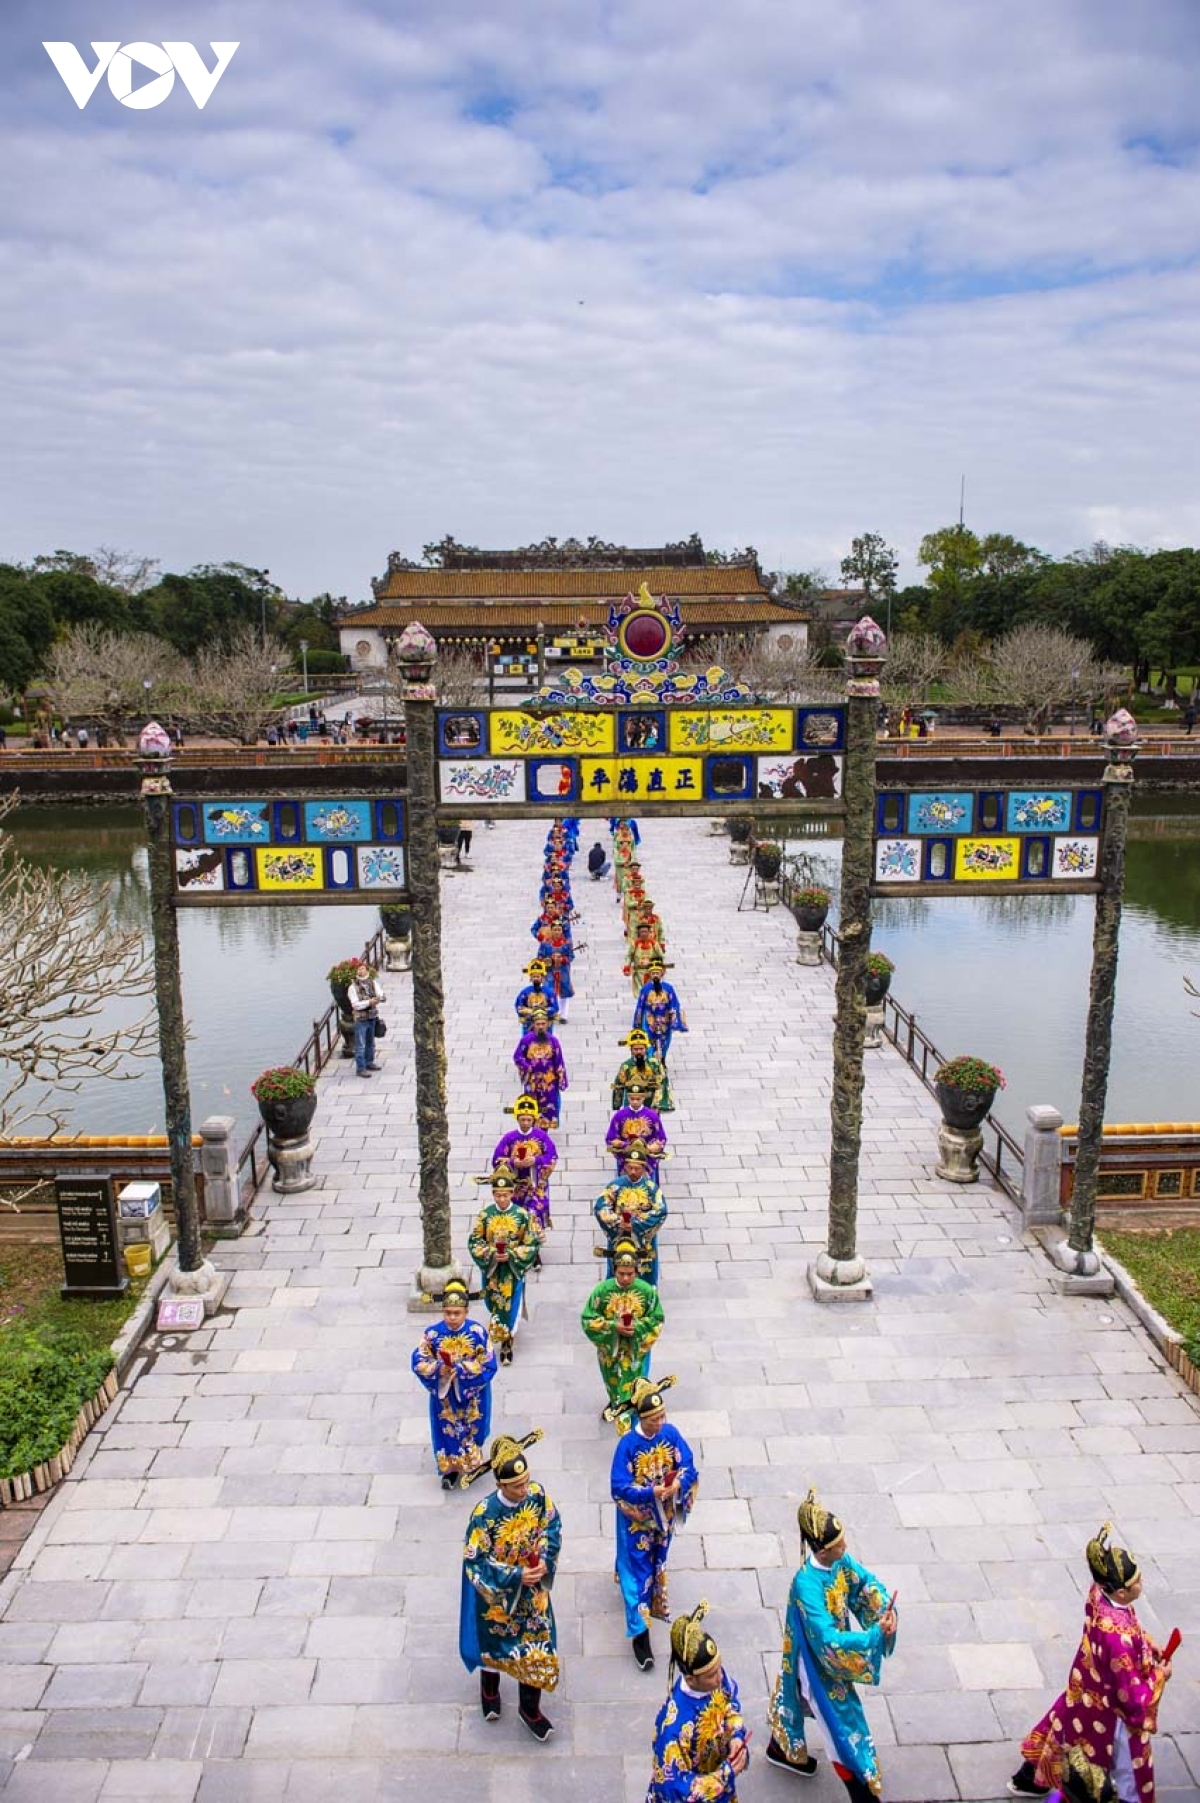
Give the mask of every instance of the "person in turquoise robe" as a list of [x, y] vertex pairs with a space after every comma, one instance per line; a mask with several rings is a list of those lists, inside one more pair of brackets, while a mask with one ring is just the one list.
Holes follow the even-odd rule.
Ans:
[[430, 1394], [430, 1427], [434, 1457], [444, 1490], [453, 1488], [458, 1479], [484, 1462], [483, 1448], [490, 1428], [491, 1408], [490, 1386], [496, 1371], [496, 1358], [484, 1328], [468, 1318], [469, 1289], [461, 1278], [451, 1278], [446, 1284], [442, 1297], [443, 1320], [427, 1328], [412, 1356], [412, 1369]]
[[500, 1674], [507, 1674], [518, 1682], [518, 1718], [540, 1742], [548, 1738], [554, 1727], [541, 1710], [541, 1691], [555, 1689], [560, 1675], [551, 1595], [561, 1548], [561, 1523], [558, 1511], [542, 1486], [531, 1478], [525, 1450], [543, 1436], [536, 1429], [519, 1441], [502, 1435], [493, 1442], [488, 1462], [460, 1481], [465, 1488], [490, 1469], [496, 1481], [496, 1492], [475, 1507], [468, 1522], [464, 1543], [459, 1634], [460, 1655], [468, 1671], [481, 1670], [481, 1713], [491, 1722], [501, 1715]]
[[614, 1276], [613, 1255], [617, 1243], [623, 1239], [632, 1239], [639, 1249], [638, 1277], [657, 1288], [659, 1265], [656, 1236], [667, 1216], [667, 1206], [660, 1187], [648, 1176], [645, 1157], [635, 1149], [626, 1156], [622, 1175], [604, 1190], [594, 1203], [593, 1214], [605, 1234], [607, 1245], [607, 1276]]
[[882, 1795], [882, 1781], [875, 1747], [855, 1685], [879, 1683], [883, 1659], [894, 1651], [897, 1629], [896, 1603], [876, 1577], [849, 1555], [842, 1522], [822, 1505], [811, 1487], [797, 1514], [807, 1556], [792, 1580], [787, 1607], [781, 1668], [770, 1706], [771, 1740], [765, 1757], [770, 1764], [809, 1775], [817, 1768], [806, 1743], [810, 1722], [853, 1803], [871, 1803]]
[[671, 1625], [671, 1688], [656, 1721], [652, 1773], [645, 1803], [737, 1803], [737, 1780], [749, 1767], [749, 1735], [742, 1716], [737, 1685], [725, 1671], [716, 1642], [702, 1625], [708, 1606], [703, 1600], [693, 1613], [677, 1618]]
[[684, 1524], [696, 1498], [698, 1473], [692, 1451], [678, 1429], [667, 1421], [663, 1393], [675, 1380], [638, 1378], [631, 1387], [628, 1426], [614, 1452], [610, 1477], [611, 1496], [616, 1506], [616, 1548], [615, 1573], [624, 1606], [626, 1633], [640, 1670], [653, 1669], [654, 1661], [649, 1626], [651, 1619], [669, 1620], [666, 1565], [675, 1533]]

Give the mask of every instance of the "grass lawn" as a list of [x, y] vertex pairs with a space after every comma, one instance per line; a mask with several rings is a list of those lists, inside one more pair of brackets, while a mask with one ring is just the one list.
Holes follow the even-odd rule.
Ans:
[[1148, 1300], [1183, 1338], [1192, 1357], [1200, 1343], [1200, 1229], [1166, 1229], [1156, 1232], [1130, 1233], [1103, 1229], [1100, 1236], [1105, 1247], [1125, 1266]]
[[0, 1477], [16, 1476], [53, 1456], [65, 1441], [82, 1404], [94, 1395], [112, 1365], [111, 1344], [135, 1306], [147, 1280], [132, 1282], [123, 1297], [112, 1301], [63, 1300], [58, 1293], [64, 1274], [57, 1244], [0, 1246]]

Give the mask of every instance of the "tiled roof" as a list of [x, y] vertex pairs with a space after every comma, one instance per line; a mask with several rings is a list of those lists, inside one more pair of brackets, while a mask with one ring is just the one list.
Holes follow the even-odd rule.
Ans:
[[[601, 627], [607, 620], [608, 604], [591, 601], [532, 603], [497, 601], [463, 605], [445, 604], [430, 608], [418, 602], [382, 604], [342, 618], [339, 623], [342, 634], [352, 634], [359, 628], [401, 629], [416, 619], [436, 634], [452, 631], [472, 631], [484, 636], [508, 629], [535, 630], [539, 624], [554, 630], [570, 629], [582, 622]], [[736, 630], [743, 625], [798, 624], [806, 615], [765, 597], [746, 598], [726, 596], [706, 601], [681, 600], [681, 615], [686, 625], [705, 628], [720, 627]]]
[[376, 600], [459, 600], [506, 597], [600, 597], [616, 600], [646, 584], [653, 595], [766, 595], [761, 578], [754, 564], [689, 567], [662, 566], [641, 569], [395, 570], [380, 584]]

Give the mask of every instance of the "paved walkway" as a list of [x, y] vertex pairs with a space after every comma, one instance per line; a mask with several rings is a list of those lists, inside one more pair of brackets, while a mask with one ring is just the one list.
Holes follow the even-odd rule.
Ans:
[[[321, 1086], [319, 1189], [263, 1203], [263, 1233], [220, 1251], [238, 1274], [210, 1332], [150, 1342], [140, 1373], [46, 1513], [0, 1592], [0, 1782], [6, 1803], [154, 1798], [155, 1803], [421, 1799], [450, 1790], [483, 1803], [641, 1803], [666, 1669], [639, 1675], [627, 1650], [611, 1575], [610, 1434], [597, 1420], [602, 1388], [577, 1313], [596, 1271], [590, 1206], [606, 1171], [599, 1148], [629, 1003], [612, 890], [578, 875], [578, 996], [564, 1038], [571, 1070], [550, 1247], [514, 1366], [496, 1380], [497, 1426], [547, 1429], [534, 1461], [565, 1516], [565, 1547], [555, 1601], [565, 1665], [552, 1744], [536, 1748], [512, 1717], [487, 1729], [457, 1654], [458, 1552], [469, 1499], [441, 1493], [429, 1470], [425, 1399], [408, 1370], [419, 1322], [404, 1311], [418, 1245], [406, 979], [393, 978], [384, 1076], [364, 1085], [339, 1066]], [[683, 1607], [703, 1596], [757, 1732], [747, 1803], [796, 1794], [761, 1758], [787, 1582], [798, 1555], [795, 1504], [812, 1480], [847, 1522], [855, 1550], [900, 1591], [901, 1642], [871, 1703], [890, 1803], [1000, 1798], [1018, 1739], [1064, 1680], [1080, 1626], [1086, 1538], [1110, 1514], [1143, 1559], [1148, 1624], [1186, 1631], [1158, 1742], [1161, 1803], [1199, 1797], [1200, 1415], [1120, 1304], [1059, 1298], [995, 1192], [953, 1189], [933, 1179], [934, 1107], [894, 1052], [871, 1053], [861, 1232], [878, 1290], [871, 1308], [818, 1309], [807, 1296], [803, 1268], [823, 1239], [832, 990], [829, 972], [794, 965], [789, 916], [735, 911], [744, 876], [701, 822], [652, 822], [644, 833], [643, 863], [665, 921], [692, 1033], [677, 1041], [662, 1287], [668, 1322], [655, 1368], [679, 1374], [672, 1412], [700, 1455], [702, 1499], [673, 1553], [673, 1601]], [[475, 871], [445, 879], [456, 1241], [460, 1247], [513, 1085], [511, 996], [530, 950], [542, 828], [515, 822], [477, 835]], [[804, 1794], [821, 1803], [845, 1796], [826, 1769]]]

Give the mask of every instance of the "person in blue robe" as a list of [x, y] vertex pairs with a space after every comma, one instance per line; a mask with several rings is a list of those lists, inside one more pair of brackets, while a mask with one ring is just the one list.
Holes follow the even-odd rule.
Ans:
[[613, 1255], [617, 1242], [629, 1238], [637, 1245], [639, 1253], [639, 1277], [657, 1288], [659, 1266], [657, 1236], [668, 1212], [661, 1188], [648, 1175], [645, 1157], [636, 1146], [626, 1154], [622, 1175], [602, 1192], [594, 1204], [593, 1214], [606, 1236], [607, 1276], [614, 1276]]
[[629, 1410], [622, 1418], [627, 1426], [614, 1452], [610, 1477], [611, 1496], [616, 1506], [616, 1548], [615, 1571], [624, 1607], [626, 1634], [640, 1669], [653, 1669], [654, 1660], [649, 1627], [651, 1619], [669, 1620], [666, 1566], [674, 1535], [686, 1521], [697, 1495], [698, 1473], [693, 1454], [679, 1430], [667, 1421], [663, 1394], [676, 1380], [640, 1378], [631, 1385]]
[[641, 987], [636, 1001], [632, 1025], [648, 1033], [654, 1052], [666, 1064], [674, 1032], [688, 1032], [679, 998], [673, 986], [665, 981], [665, 960], [655, 956], [647, 965], [648, 979]]
[[558, 1510], [542, 1486], [531, 1478], [525, 1451], [543, 1436], [539, 1429], [518, 1440], [502, 1435], [493, 1442], [487, 1463], [460, 1481], [465, 1488], [489, 1470], [496, 1480], [496, 1491], [474, 1508], [467, 1525], [463, 1554], [459, 1642], [461, 1658], [468, 1671], [481, 1673], [481, 1709], [486, 1721], [495, 1721], [501, 1714], [500, 1677], [503, 1672], [518, 1682], [518, 1718], [540, 1742], [550, 1737], [554, 1727], [541, 1710], [541, 1691], [556, 1689], [559, 1678], [556, 1630], [551, 1598], [561, 1547], [561, 1523]]
[[817, 1768], [806, 1743], [811, 1723], [852, 1803], [870, 1803], [883, 1795], [879, 1763], [856, 1684], [879, 1684], [883, 1659], [894, 1651], [897, 1629], [896, 1603], [876, 1577], [848, 1554], [842, 1522], [822, 1505], [811, 1487], [797, 1514], [807, 1556], [792, 1580], [787, 1607], [781, 1668], [770, 1706], [771, 1740], [765, 1757], [771, 1765], [808, 1775]]
[[430, 1427], [434, 1457], [444, 1490], [452, 1489], [461, 1476], [469, 1473], [483, 1462], [491, 1415], [491, 1383], [496, 1371], [496, 1358], [484, 1327], [468, 1318], [469, 1288], [461, 1278], [449, 1279], [442, 1296], [443, 1320], [428, 1327], [412, 1356], [412, 1369], [430, 1394]]
[[691, 1614], [676, 1618], [671, 1627], [671, 1685], [656, 1722], [651, 1780], [645, 1803], [737, 1803], [737, 1780], [749, 1767], [749, 1734], [742, 1716], [737, 1685], [725, 1671], [716, 1642], [702, 1625], [709, 1605], [703, 1600]]
[[534, 958], [526, 968], [525, 974], [530, 980], [518, 993], [515, 999], [514, 1006], [524, 1031], [528, 1029], [535, 1014], [540, 1012], [552, 1023], [558, 1013], [558, 1001], [548, 980], [548, 968], [542, 960]]

